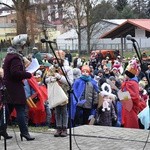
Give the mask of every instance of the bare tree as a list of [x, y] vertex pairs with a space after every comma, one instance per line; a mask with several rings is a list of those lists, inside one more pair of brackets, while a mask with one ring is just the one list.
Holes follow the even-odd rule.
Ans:
[[17, 34], [20, 34], [27, 33], [27, 22], [26, 18], [28, 10], [30, 7], [30, 1], [28, 0], [12, 0], [12, 1], [14, 5], [10, 6], [4, 3], [0, 3], [0, 4], [5, 6], [11, 9], [14, 9], [16, 11], [17, 25]]
[[3, 5], [7, 7], [11, 10], [15, 10], [16, 12], [16, 19], [17, 25], [16, 32], [17, 36], [19, 34], [23, 34], [27, 33], [30, 37], [30, 43], [34, 44], [35, 42], [35, 35], [39, 34], [38, 33], [38, 28], [37, 24], [42, 24], [41, 17], [41, 15], [37, 15], [37, 11], [35, 10], [38, 10], [39, 6], [43, 8], [44, 4], [43, 5], [40, 3], [37, 4], [33, 3], [31, 5], [30, 0], [12, 0], [13, 4], [12, 6], [9, 5], [5, 3], [0, 3], [0, 5]]
[[93, 6], [94, 8], [97, 3], [97, 0], [93, 1], [87, 0], [83, 0], [84, 5], [84, 9], [86, 16], [86, 25], [87, 39], [87, 52], [90, 53], [91, 49], [91, 41], [90, 43], [91, 39], [91, 38], [94, 28], [95, 25], [93, 23], [93, 17], [91, 13], [93, 9]]
[[66, 15], [65, 17], [65, 21], [67, 24], [68, 25], [72, 27], [70, 28], [74, 28], [76, 30], [78, 37], [78, 52], [80, 55], [81, 49], [81, 30], [84, 23], [85, 17], [85, 13], [83, 7], [83, 1], [81, 0], [64, 0], [64, 6], [66, 9], [64, 10]]
[[91, 44], [91, 40], [93, 32], [95, 29], [95, 25], [96, 25], [93, 20], [94, 20], [95, 16], [93, 16], [93, 12], [92, 14], [94, 8], [98, 2], [98, 0], [66, 0], [66, 5], [68, 10], [69, 8], [73, 11], [66, 14], [70, 17], [68, 17], [68, 23], [66, 24], [72, 23], [72, 26], [70, 27], [74, 27], [76, 29], [78, 36], [78, 50], [80, 54], [81, 48], [81, 37], [82, 29], [86, 30], [86, 35], [88, 35], [84, 37], [86, 37], [86, 44], [87, 42], [86, 50], [89, 54], [92, 48]]

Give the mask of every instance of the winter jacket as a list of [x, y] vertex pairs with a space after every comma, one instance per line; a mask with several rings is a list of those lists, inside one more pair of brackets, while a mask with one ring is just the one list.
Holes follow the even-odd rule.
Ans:
[[131, 98], [131, 99], [133, 103], [132, 109], [130, 111], [125, 108], [128, 102], [127, 101], [125, 105], [123, 102], [122, 109], [122, 125], [123, 123], [124, 127], [129, 128], [139, 128], [138, 118], [137, 116], [139, 112], [139, 104], [140, 100], [139, 93], [139, 87], [138, 82], [137, 82], [134, 80], [129, 80], [124, 82], [123, 82], [121, 87], [122, 91], [129, 91]]
[[73, 84], [73, 90], [74, 94], [72, 98], [71, 107], [72, 112], [71, 115], [72, 115], [71, 118], [74, 119], [76, 111], [76, 107], [80, 101], [85, 99], [87, 101], [81, 106], [84, 108], [90, 108], [91, 110], [92, 106], [92, 100], [94, 104], [98, 101], [98, 94], [99, 90], [98, 89], [97, 82], [93, 79], [89, 80], [91, 81], [85, 82], [83, 79], [79, 78], [78, 80], [77, 78]]
[[22, 81], [25, 79], [31, 78], [31, 74], [25, 71], [24, 63], [22, 57], [17, 53], [8, 53], [5, 58], [3, 67], [4, 71], [4, 83], [7, 89], [8, 95], [9, 93], [9, 98], [8, 103], [15, 104], [26, 104], [26, 97], [24, 87], [24, 85]]

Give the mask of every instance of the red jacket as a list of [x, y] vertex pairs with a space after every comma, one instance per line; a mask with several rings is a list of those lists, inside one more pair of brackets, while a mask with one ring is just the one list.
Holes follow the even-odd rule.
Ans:
[[139, 95], [139, 86], [137, 82], [133, 80], [128, 80], [130, 81], [126, 81], [122, 83], [122, 87], [121, 87], [123, 91], [129, 91], [133, 105], [131, 111], [126, 110], [125, 107], [124, 102], [122, 106], [123, 106], [122, 109], [122, 125], [123, 123], [124, 127], [129, 128], [139, 128], [138, 118], [137, 116], [139, 112], [139, 104], [140, 100]]
[[43, 85], [41, 85], [39, 86], [35, 78], [33, 76], [29, 79], [28, 80], [29, 85], [34, 89], [34, 90], [37, 94], [39, 101], [37, 101], [36, 106], [36, 108], [30, 108], [29, 115], [29, 117], [33, 123], [38, 124], [44, 123], [46, 120], [46, 114], [44, 104], [44, 102], [48, 99], [47, 94], [47, 88]]

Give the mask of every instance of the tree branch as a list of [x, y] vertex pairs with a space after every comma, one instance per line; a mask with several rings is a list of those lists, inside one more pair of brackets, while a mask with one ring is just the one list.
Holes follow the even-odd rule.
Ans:
[[0, 1], [0, 5], [3, 5], [11, 9], [13, 9], [15, 8], [5, 3], [1, 3]]

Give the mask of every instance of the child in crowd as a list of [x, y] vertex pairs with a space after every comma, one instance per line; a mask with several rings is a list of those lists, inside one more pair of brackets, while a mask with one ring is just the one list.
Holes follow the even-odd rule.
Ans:
[[[102, 104], [97, 110], [95, 118], [95, 123], [94, 123], [95, 125], [108, 126], [112, 126], [114, 122], [117, 122], [117, 116], [114, 106], [113, 102], [116, 98], [116, 96], [115, 95], [111, 93], [111, 89], [110, 85], [109, 85], [106, 83], [105, 82], [102, 86], [102, 91], [100, 92]], [[108, 93], [107, 91], [108, 89]]]
[[76, 126], [79, 125], [89, 124], [88, 123], [88, 119], [91, 114], [91, 112], [94, 108], [95, 106], [98, 102], [98, 87], [96, 82], [90, 75], [91, 71], [89, 66], [88, 65], [84, 65], [81, 70], [82, 74], [78, 79], [76, 79], [73, 85], [73, 87], [74, 93], [76, 97], [73, 97], [72, 108], [72, 119], [76, 122], [74, 122]]
[[139, 84], [139, 91], [140, 97], [139, 108], [140, 108], [139, 112], [141, 112], [146, 106], [148, 99], [148, 94], [146, 90], [145, 89], [144, 90], [145, 86], [144, 82], [140, 81]]
[[[51, 66], [51, 70], [54, 70], [54, 72], [49, 73], [44, 81], [48, 84], [52, 82], [58, 82], [58, 83], [62, 88], [67, 95], [67, 89], [68, 91], [69, 87], [68, 83], [69, 81], [70, 85], [73, 83], [73, 72], [72, 68], [68, 65], [65, 65], [64, 62], [64, 58], [62, 54], [60, 53], [61, 54], [57, 56], [59, 59], [57, 63], [57, 60], [54, 60], [53, 66]], [[54, 137], [66, 137], [67, 135], [68, 119], [68, 112], [67, 103], [63, 105], [59, 105], [55, 107], [55, 112], [56, 128], [56, 134], [55, 132]], [[65, 75], [63, 73], [59, 65], [61, 65], [62, 68], [65, 74]], [[68, 81], [67, 83], [67, 81], [65, 77], [66, 74]], [[57, 69], [56, 67], [57, 65]]]

